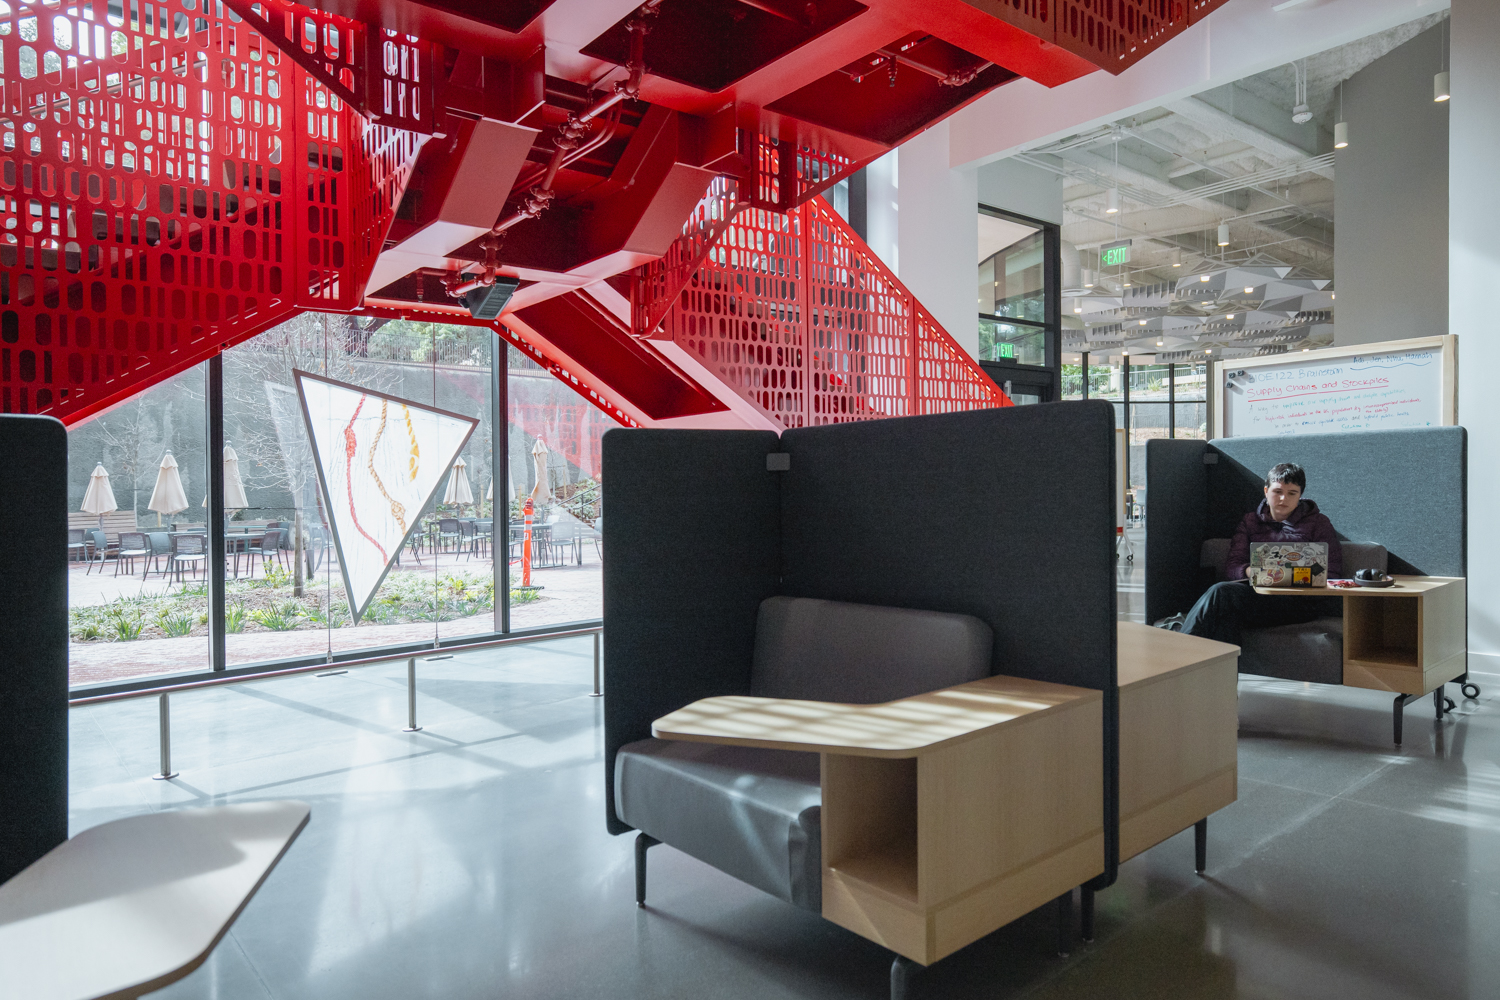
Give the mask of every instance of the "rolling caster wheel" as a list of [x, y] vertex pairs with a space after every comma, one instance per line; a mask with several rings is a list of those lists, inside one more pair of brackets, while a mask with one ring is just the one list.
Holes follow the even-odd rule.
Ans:
[[1465, 698], [1472, 699], [1477, 699], [1480, 693], [1480, 689], [1478, 685], [1470, 682], [1464, 682], [1461, 687], [1462, 692]]
[[1445, 698], [1445, 713], [1450, 714], [1456, 710], [1456, 702], [1450, 698]]

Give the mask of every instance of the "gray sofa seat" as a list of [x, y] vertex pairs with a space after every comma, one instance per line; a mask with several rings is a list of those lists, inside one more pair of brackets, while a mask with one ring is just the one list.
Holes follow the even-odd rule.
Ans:
[[[629, 825], [785, 901], [816, 912], [821, 912], [820, 760], [817, 754], [650, 739], [623, 745], [614, 764], [616, 814]], [[750, 691], [756, 696], [877, 704], [978, 679], [990, 674], [993, 638], [988, 625], [970, 616], [800, 598], [772, 597], [762, 603], [758, 612]]]
[[[1343, 622], [1342, 617], [1324, 617], [1305, 623], [1244, 630], [1238, 672], [1315, 683], [1342, 684]], [[1344, 575], [1351, 577], [1357, 569], [1371, 568], [1386, 572], [1389, 552], [1380, 544], [1340, 541]], [[1214, 570], [1216, 580], [1226, 580], [1225, 569], [1230, 539], [1219, 538], [1205, 540], [1200, 553], [1200, 568]], [[1298, 597], [1279, 598], [1295, 601]]]

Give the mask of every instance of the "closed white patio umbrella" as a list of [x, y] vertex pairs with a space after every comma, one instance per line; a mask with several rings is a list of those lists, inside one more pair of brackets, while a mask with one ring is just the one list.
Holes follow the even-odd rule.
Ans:
[[148, 509], [158, 513], [158, 526], [160, 526], [162, 514], [169, 516], [187, 509], [188, 505], [175, 458], [168, 452], [162, 460]]
[[460, 457], [455, 462], [448, 483], [443, 502], [447, 504], [469, 504], [473, 502], [473, 496], [467, 475], [465, 461]]
[[[238, 458], [232, 447], [226, 445], [223, 453], [224, 509], [226, 513], [249, 507], [238, 468]], [[208, 498], [206, 494], [201, 506], [208, 507]]]
[[111, 485], [109, 475], [102, 464], [98, 464], [92, 473], [81, 508], [83, 512], [98, 515], [101, 529], [103, 526], [103, 515], [118, 509]]
[[531, 497], [536, 505], [551, 499], [550, 487], [547, 469], [549, 450], [542, 439], [538, 437], [535, 441], [532, 451], [535, 466], [536, 482]]

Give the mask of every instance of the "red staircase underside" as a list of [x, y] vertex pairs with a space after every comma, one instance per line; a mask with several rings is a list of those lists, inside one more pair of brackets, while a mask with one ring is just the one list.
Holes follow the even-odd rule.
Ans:
[[[505, 337], [621, 423], [745, 421], [785, 425], [998, 403], [1000, 396], [901, 286], [815, 196], [830, 184], [983, 93], [1022, 75], [1053, 86], [1100, 67], [1118, 73], [1224, 0], [646, 0], [495, 0], [482, 6], [450, 0], [330, 0], [319, 10], [279, 0], [12, 2], [0, 30], [0, 410], [83, 420], [302, 311], [440, 315], [469, 322], [443, 280], [490, 265], [522, 283], [498, 326]], [[625, 80], [640, 79], [609, 107], [600, 102]], [[489, 229], [509, 218], [502, 238], [487, 251]]]

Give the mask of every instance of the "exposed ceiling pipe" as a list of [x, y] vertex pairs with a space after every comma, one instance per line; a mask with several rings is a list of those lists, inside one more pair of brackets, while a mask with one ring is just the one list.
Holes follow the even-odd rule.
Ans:
[[663, 0], [647, 0], [628, 21], [626, 26], [630, 41], [626, 80], [617, 82], [609, 94], [599, 99], [583, 111], [572, 114], [559, 126], [553, 141], [553, 154], [542, 177], [527, 191], [518, 210], [498, 220], [480, 243], [486, 254], [483, 270], [462, 283], [444, 283], [450, 296], [459, 297], [476, 287], [493, 285], [498, 271], [497, 255], [503, 233], [521, 222], [539, 217], [551, 205], [556, 193], [552, 185], [563, 166], [607, 141], [615, 131], [613, 125], [581, 149], [580, 144], [594, 120], [626, 100], [638, 100], [645, 69], [644, 42], [650, 28], [650, 19], [656, 16]]

